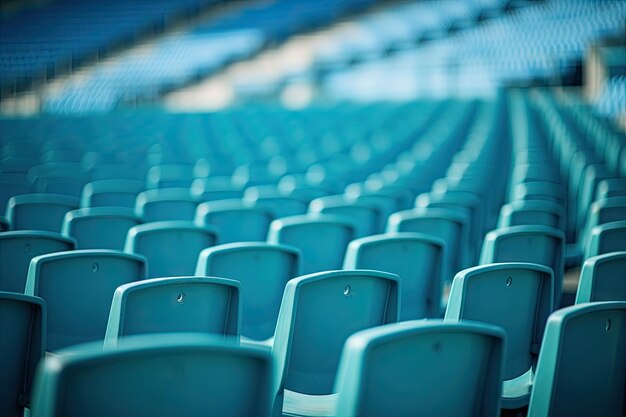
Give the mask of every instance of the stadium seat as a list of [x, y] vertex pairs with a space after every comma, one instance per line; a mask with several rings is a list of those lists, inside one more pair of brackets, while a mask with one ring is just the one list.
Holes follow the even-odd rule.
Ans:
[[463, 212], [452, 209], [422, 207], [393, 213], [389, 218], [386, 233], [409, 232], [415, 232], [427, 234], [443, 240], [446, 246], [444, 253], [445, 261], [443, 275], [446, 282], [451, 281], [456, 272], [469, 266], [467, 261], [465, 248], [469, 243], [469, 219]]
[[72, 345], [104, 339], [107, 321], [114, 291], [120, 285], [145, 279], [146, 260], [142, 257], [109, 250], [77, 250], [43, 255], [33, 258], [28, 271], [25, 294], [41, 297], [47, 303], [47, 350], [54, 352]]
[[531, 398], [528, 413], [528, 417], [579, 417], [597, 415], [617, 417], [623, 415], [625, 404], [626, 376], [626, 302], [603, 302], [601, 303], [586, 303], [565, 308], [555, 312], [549, 317], [536, 371], [535, 384]]
[[0, 352], [0, 366], [2, 370], [0, 374], [0, 411], [3, 416], [10, 417], [23, 417], [26, 408], [30, 407], [32, 385], [36, 368], [45, 351], [46, 307], [45, 303], [41, 298], [7, 292], [0, 292]]
[[231, 279], [203, 277], [183, 277], [150, 279], [119, 286], [113, 295], [104, 342], [104, 347], [115, 347], [120, 345], [122, 338], [132, 335], [150, 333], [181, 333], [190, 332], [209, 333], [238, 338], [240, 333], [241, 314], [240, 291], [240, 283]]
[[300, 276], [300, 251], [295, 248], [283, 245], [268, 244], [263, 242], [241, 242], [221, 245], [205, 249], [200, 253], [195, 273], [199, 276], [211, 276], [229, 278], [241, 282], [242, 302], [242, 324], [241, 333], [245, 340], [268, 342], [273, 338], [280, 305], [285, 286], [290, 279]]
[[233, 185], [230, 176], [220, 177], [199, 178], [195, 179], [191, 185], [191, 193], [195, 200], [201, 202], [206, 202], [230, 199], [239, 199], [243, 197], [243, 190]]
[[565, 214], [564, 209], [560, 204], [545, 200], [517, 200], [507, 203], [501, 207], [498, 224], [498, 228], [502, 228], [520, 225], [542, 225], [565, 231]]
[[78, 198], [66, 195], [52, 194], [28, 194], [11, 197], [8, 201], [6, 215], [12, 230], [39, 230], [60, 233], [62, 227], [63, 219], [66, 213], [79, 207], [79, 202]]
[[300, 249], [302, 253], [302, 273], [307, 274], [316, 272], [341, 269], [346, 249], [350, 241], [353, 240], [355, 227], [345, 216], [325, 214], [294, 216], [274, 220], [271, 224], [267, 239], [268, 243], [289, 245]]
[[271, 185], [270, 192], [263, 192], [262, 189], [268, 186], [255, 186], [247, 188], [244, 193], [243, 201], [248, 205], [266, 210], [272, 213], [273, 217], [277, 218], [305, 214], [308, 206], [307, 202], [297, 197], [282, 195], [275, 186]]
[[102, 249], [123, 250], [128, 230], [132, 227], [140, 224], [139, 218], [135, 215], [133, 210], [129, 208], [119, 207], [96, 207], [94, 208], [84, 208], [70, 211], [66, 213], [62, 229], [62, 234], [75, 239], [77, 243], [77, 249]]
[[259, 416], [264, 417], [277, 416], [271, 412], [273, 406], [271, 392], [273, 382], [272, 365], [269, 354], [257, 349], [238, 346], [235, 342], [213, 336], [197, 334], [182, 334], [175, 337], [165, 337], [161, 335], [141, 335], [133, 337], [115, 349], [102, 349], [100, 345], [93, 344], [81, 347], [80, 351], [70, 355], [61, 355], [48, 358], [39, 370], [33, 396], [32, 417], [57, 417], [73, 415], [88, 415], [94, 417], [116, 416], [125, 417], [144, 415], [159, 417], [178, 415], [211, 415], [229, 417]]
[[421, 320], [391, 324], [361, 331], [350, 336], [346, 342], [340, 359], [335, 386], [338, 397], [336, 410], [333, 415], [348, 417], [391, 416], [400, 417], [446, 415], [464, 416], [475, 415], [496, 417], [500, 415], [500, 395], [506, 335], [502, 328], [480, 323], [445, 323], [435, 320]]
[[189, 188], [195, 178], [193, 164], [162, 164], [153, 166], [148, 170], [146, 180], [146, 190], [162, 188]]
[[195, 223], [201, 226], [217, 227], [220, 232], [220, 243], [227, 243], [253, 241], [265, 241], [267, 237], [269, 226], [273, 218], [272, 214], [268, 211], [260, 208], [247, 206], [240, 199], [230, 199], [219, 201], [207, 202], [199, 204], [196, 210]]
[[404, 320], [439, 317], [443, 311], [442, 306], [446, 304], [442, 299], [444, 282], [442, 273], [445, 248], [445, 242], [438, 238], [420, 233], [404, 232], [391, 234], [376, 235], [353, 240], [348, 246], [344, 262], [343, 269], [364, 269], [384, 271], [398, 275], [400, 279], [400, 288], [401, 306], [399, 320]]
[[137, 195], [144, 190], [144, 184], [142, 181], [130, 179], [103, 179], [87, 183], [84, 187], [81, 196], [81, 208], [108, 206], [134, 208]]
[[626, 220], [625, 220], [606, 223], [592, 228], [587, 239], [584, 255], [584, 259], [588, 259], [592, 257], [607, 253], [626, 250]]
[[319, 213], [348, 216], [355, 224], [355, 237], [358, 238], [367, 236], [378, 233], [380, 220], [382, 213], [377, 207], [367, 203], [347, 200], [344, 195], [333, 195], [316, 198], [312, 200], [309, 205], [309, 213]]
[[35, 256], [57, 252], [70, 251], [76, 248], [76, 242], [74, 239], [65, 237], [60, 234], [50, 232], [25, 230], [26, 231], [18, 231], [4, 232], [0, 233], [0, 291], [5, 291], [19, 293], [24, 293], [30, 262]]
[[322, 409], [331, 414], [336, 400], [333, 388], [337, 367], [345, 340], [356, 331], [397, 321], [400, 306], [399, 293], [399, 278], [395, 275], [377, 271], [355, 270], [351, 271], [329, 271], [298, 277], [287, 283], [280, 310], [272, 352], [274, 357], [276, 381], [274, 392], [278, 403], [283, 402], [283, 414], [304, 416], [309, 415], [319, 415]]
[[186, 276], [193, 275], [200, 252], [204, 249], [215, 245], [218, 240], [218, 232], [213, 228], [207, 226], [201, 227], [185, 221], [162, 221], [143, 224], [130, 228], [126, 240], [124, 252], [144, 255], [148, 261], [147, 278]]
[[480, 259], [480, 265], [493, 263], [508, 262], [529, 262], [547, 266], [552, 269], [554, 276], [553, 303], [554, 309], [559, 308], [561, 302], [564, 268], [564, 252], [565, 240], [563, 231], [545, 226], [523, 225], [497, 229], [490, 232], [485, 236]]
[[626, 280], [625, 276], [626, 266], [626, 251], [612, 252], [588, 258], [584, 263], [581, 269], [575, 303], [578, 304], [588, 302], [613, 301], [626, 301]]
[[599, 182], [596, 190], [595, 201], [607, 198], [616, 197], [626, 197], [626, 177], [620, 178], [613, 178], [605, 179]]
[[[4, 214], [6, 211], [7, 203], [11, 197], [18, 195], [28, 194], [32, 192], [32, 187], [27, 181], [25, 176], [18, 174], [0, 172], [0, 213]], [[2, 161], [2, 165], [4, 168], [4, 161]]]
[[150, 222], [174, 220], [183, 220], [190, 221], [194, 220], [197, 203], [192, 197], [188, 188], [159, 188], [143, 191], [137, 195], [135, 209], [136, 215], [144, 222]]
[[445, 322], [460, 322], [471, 320], [493, 324], [504, 328], [507, 335], [506, 357], [503, 370], [502, 409], [518, 409], [527, 405], [533, 388], [533, 371], [541, 343], [546, 320], [552, 311], [553, 295], [553, 274], [549, 268], [536, 264], [510, 262], [480, 266], [467, 269], [457, 274], [453, 282], [445, 317]]

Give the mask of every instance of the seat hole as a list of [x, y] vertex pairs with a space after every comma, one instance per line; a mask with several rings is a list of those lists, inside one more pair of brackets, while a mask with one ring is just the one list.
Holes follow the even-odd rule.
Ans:
[[512, 285], [512, 277], [509, 276], [506, 280], [506, 286], [509, 287]]
[[177, 296], [177, 302], [182, 304], [184, 301], [185, 297], [185, 293], [179, 293]]
[[346, 296], [350, 296], [351, 294], [351, 287], [348, 285], [347, 284], [344, 288], [343, 294]]

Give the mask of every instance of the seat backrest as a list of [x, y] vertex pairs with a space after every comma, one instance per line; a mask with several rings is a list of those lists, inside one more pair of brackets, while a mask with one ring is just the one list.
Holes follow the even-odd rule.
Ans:
[[199, 254], [203, 249], [215, 245], [218, 240], [218, 233], [215, 229], [205, 226], [198, 226], [191, 222], [181, 221], [162, 221], [143, 224], [130, 228], [127, 237], [124, 252], [144, 255], [148, 261], [148, 277], [152, 278], [159, 277], [188, 276], [193, 275]]
[[132, 227], [140, 224], [139, 218], [135, 215], [133, 210], [129, 208], [117, 207], [97, 207], [73, 210], [66, 213], [62, 229], [62, 234], [74, 238], [77, 242], [77, 249], [102, 249], [123, 250], [128, 230]]
[[499, 417], [501, 381], [506, 335], [502, 329], [481, 323], [444, 323], [438, 320], [421, 320], [396, 323], [360, 331], [349, 337], [343, 349], [334, 390], [338, 393], [337, 407], [334, 415], [346, 417], [357, 417], [392, 416], [398, 417], [443, 415]]
[[153, 166], [148, 170], [146, 180], [146, 189], [170, 188], [173, 187], [189, 188], [195, 177], [193, 164], [161, 164]]
[[502, 206], [499, 217], [498, 228], [521, 225], [543, 225], [561, 230], [565, 230], [565, 212], [563, 206], [555, 202], [546, 200], [516, 200]]
[[589, 235], [587, 238], [584, 255], [585, 259], [595, 256], [607, 253], [626, 250], [626, 220], [625, 220], [606, 223], [592, 228]]
[[181, 415], [209, 415], [229, 417], [270, 416], [271, 405], [272, 367], [269, 354], [259, 349], [239, 346], [236, 342], [199, 334], [183, 334], [173, 338], [165, 338], [161, 335], [142, 335], [133, 337], [115, 349], [103, 349], [94, 345], [82, 348], [80, 352], [70, 355], [54, 356], [45, 361], [39, 372], [33, 398], [32, 417], [82, 416], [101, 417], [109, 416], [128, 417], [142, 415], [157, 417]]
[[579, 240], [583, 247], [586, 243], [593, 228], [600, 225], [616, 221], [621, 221], [626, 220], [626, 197], [620, 197], [612, 197], [595, 201], [590, 205], [587, 216], [587, 220], [585, 224], [584, 229], [580, 231]]
[[158, 189], [147, 190], [138, 194], [136, 199], [135, 212], [138, 217], [144, 222], [151, 222], [173, 220], [180, 220], [191, 221], [194, 219], [197, 203], [191, 195], [189, 188], [160, 188]]
[[547, 266], [552, 269], [554, 276], [554, 308], [560, 307], [564, 268], [565, 239], [563, 231], [545, 226], [529, 225], [521, 225], [497, 229], [490, 232], [486, 235], [483, 243], [480, 261], [481, 265], [493, 263], [510, 262], [524, 262], [535, 263]]
[[233, 185], [229, 176], [227, 177], [219, 177], [197, 178], [192, 182], [190, 189], [192, 195], [198, 202], [206, 202], [230, 199], [240, 199], [243, 195], [243, 190]]
[[145, 279], [146, 260], [142, 257], [111, 250], [77, 250], [43, 255], [33, 258], [29, 267], [25, 293], [43, 298], [46, 302], [48, 311], [47, 346], [48, 351], [56, 351], [67, 346], [103, 339], [104, 337], [112, 299], [117, 286]]
[[243, 201], [248, 205], [262, 209], [271, 212], [274, 218], [305, 214], [307, 210], [308, 206], [307, 202], [302, 199], [290, 196], [282, 195], [277, 192], [273, 195], [258, 195], [253, 189], [257, 187], [251, 187], [246, 190]]
[[348, 201], [345, 195], [333, 195], [317, 198], [311, 201], [309, 208], [309, 213], [319, 213], [348, 216], [355, 224], [355, 237], [364, 237], [374, 234], [378, 231], [381, 215], [381, 211], [371, 204], [363, 202], [352, 201]]
[[310, 395], [331, 394], [341, 350], [347, 337], [356, 331], [397, 321], [399, 312], [398, 283], [399, 278], [395, 275], [377, 271], [353, 270], [351, 271], [329, 271], [299, 277], [289, 281], [286, 287], [280, 310], [273, 347], [277, 378], [276, 395], [281, 398], [284, 390]]
[[232, 200], [226, 200], [202, 203], [198, 205], [195, 218], [195, 223], [202, 226], [212, 226], [220, 229], [220, 243], [246, 242], [249, 241], [264, 241], [267, 237], [269, 226], [274, 217], [268, 210], [256, 207], [247, 206], [239, 199]]
[[104, 180], [97, 180], [86, 184], [83, 189], [81, 197], [81, 207], [85, 208], [90, 207], [121, 207], [134, 208], [137, 195], [144, 190], [144, 182], [139, 180], [125, 179], [106, 179]]
[[503, 408], [519, 408], [527, 405], [532, 387], [532, 379], [522, 377], [535, 365], [540, 346], [546, 320], [552, 310], [552, 297], [553, 275], [549, 268], [538, 264], [520, 263], [500, 263], [469, 268], [457, 274], [453, 282], [445, 317], [446, 322], [459, 322], [465, 320], [472, 320], [501, 326], [507, 332], [507, 346], [503, 377], [506, 382], [503, 387], [502, 404]]
[[242, 335], [248, 338], [256, 340], [265, 340], [271, 338], [274, 334], [281, 301], [286, 283], [291, 279], [300, 275], [300, 250], [284, 245], [269, 244], [262, 242], [241, 242], [221, 245], [203, 250], [199, 256], [195, 274], [201, 276], [213, 276], [234, 279], [240, 282], [243, 296], [242, 315]]
[[442, 208], [421, 207], [410, 210], [400, 211], [392, 214], [389, 218], [386, 233], [407, 232], [417, 232], [433, 236], [443, 240], [446, 244], [445, 257], [445, 269], [443, 273], [445, 281], [451, 280], [455, 273], [468, 266], [466, 248], [469, 243], [469, 219], [463, 212], [455, 210]]
[[29, 265], [33, 257], [44, 254], [56, 252], [70, 251], [76, 248], [76, 242], [74, 239], [65, 237], [60, 234], [52, 232], [25, 230], [19, 231], [4, 232], [0, 233], [0, 291], [7, 291], [19, 293], [23, 293], [25, 288]]
[[38, 230], [49, 231], [59, 233], [61, 230], [64, 217], [67, 212], [78, 208], [79, 204], [78, 198], [70, 196], [57, 194], [26, 194], [12, 197], [8, 200], [7, 207], [6, 216], [11, 226], [12, 230]]
[[528, 417], [572, 417], [595, 416], [618, 417], [624, 416], [626, 383], [626, 302], [602, 302], [581, 304], [562, 309], [553, 313], [548, 321], [536, 371], [535, 384], [530, 402], [528, 413]]
[[442, 311], [441, 301], [443, 289], [443, 264], [445, 248], [445, 241], [429, 235], [418, 233], [405, 232], [401, 233], [376, 235], [353, 240], [348, 247], [342, 269], [368, 269], [389, 272], [399, 276], [401, 285], [401, 303], [400, 320], [415, 319], [429, 317], [439, 317]]
[[0, 173], [0, 213], [5, 214], [8, 201], [11, 197], [18, 195], [28, 194], [32, 192], [31, 186], [27, 181], [24, 175], [11, 173]]
[[626, 301], [626, 257], [626, 251], [613, 252], [588, 258], [582, 266], [575, 303], [578, 304], [587, 302], [610, 301]]
[[274, 220], [271, 224], [267, 239], [268, 243], [289, 245], [300, 249], [302, 253], [302, 272], [306, 274], [316, 272], [341, 269], [346, 249], [349, 243], [354, 237], [355, 226], [345, 216], [321, 214], [319, 215], [312, 215], [292, 216]]
[[239, 282], [230, 279], [206, 277], [176, 277], [151, 279], [119, 286], [114, 294], [106, 329], [105, 346], [118, 346], [120, 338], [130, 335], [149, 333], [167, 333], [194, 332], [211, 333], [227, 336], [239, 336], [241, 319], [240, 286]]
[[599, 182], [597, 186], [595, 199], [596, 201], [602, 199], [621, 196], [626, 198], [626, 177], [622, 177], [620, 178], [613, 178], [605, 179]]
[[0, 353], [0, 388], [0, 414], [7, 417], [23, 417], [24, 408], [29, 406], [31, 390], [36, 367], [39, 361], [44, 356], [45, 346], [46, 311], [45, 303], [41, 298], [6, 292], [0, 292]]

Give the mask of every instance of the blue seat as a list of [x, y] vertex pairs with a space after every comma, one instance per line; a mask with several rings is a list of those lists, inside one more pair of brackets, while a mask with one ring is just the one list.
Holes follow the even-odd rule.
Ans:
[[333, 410], [336, 397], [333, 393], [333, 386], [342, 348], [347, 337], [360, 330], [397, 321], [400, 306], [399, 293], [399, 278], [395, 275], [377, 271], [354, 270], [350, 271], [329, 271], [298, 277], [287, 283], [280, 310], [272, 352], [274, 359], [276, 382], [274, 389], [277, 404], [283, 402], [283, 414], [309, 415], [316, 410], [325, 410], [329, 413]]
[[62, 229], [62, 234], [75, 239], [77, 243], [77, 249], [102, 249], [123, 250], [128, 230], [132, 227], [140, 224], [140, 221], [132, 209], [121, 207], [96, 207], [94, 208], [84, 208], [70, 211], [66, 213]]
[[383, 271], [395, 274], [400, 277], [400, 291], [401, 301], [400, 320], [418, 319], [428, 317], [440, 317], [442, 309], [443, 277], [443, 264], [445, 249], [445, 241], [429, 235], [418, 233], [405, 232], [400, 233], [377, 235], [356, 239], [349, 243], [342, 269], [366, 269]]
[[293, 216], [274, 220], [271, 224], [267, 239], [268, 243], [289, 245], [300, 249], [302, 253], [302, 273], [306, 274], [316, 272], [341, 269], [346, 249], [350, 241], [354, 239], [355, 225], [343, 216], [335, 215], [321, 214], [319, 215], [311, 215]]
[[565, 231], [565, 209], [559, 204], [551, 201], [543, 200], [517, 200], [506, 204], [501, 207], [498, 223], [498, 228], [501, 228], [520, 225], [542, 225]]
[[268, 231], [270, 224], [273, 219], [273, 215], [267, 210], [255, 207], [246, 206], [241, 200], [223, 200], [221, 201], [206, 202], [198, 205], [195, 218], [195, 223], [202, 226], [210, 226], [218, 228], [220, 232], [220, 243], [227, 243], [251, 241], [265, 241], [267, 237]]
[[6, 173], [2, 172], [0, 175], [0, 213], [5, 213], [8, 201], [12, 197], [18, 195], [28, 194], [32, 192], [32, 188], [24, 175], [13, 173]]
[[483, 322], [501, 326], [507, 334], [506, 356], [503, 373], [502, 407], [510, 410], [527, 406], [533, 385], [533, 370], [539, 354], [545, 323], [552, 310], [553, 273], [549, 268], [538, 264], [518, 263], [511, 262], [479, 266], [467, 269], [457, 274], [453, 282], [445, 317], [445, 322], [460, 322], [467, 320]]
[[108, 206], [134, 208], [137, 195], [144, 190], [144, 184], [142, 181], [129, 179], [105, 179], [89, 182], [84, 187], [81, 196], [81, 207], [85, 208], [90, 207], [95, 207]]
[[532, 181], [519, 184], [514, 188], [513, 195], [513, 200], [545, 200], [554, 202], [562, 205], [566, 204], [566, 196], [562, 185], [557, 183], [545, 181]]
[[379, 225], [382, 213], [374, 205], [363, 202], [348, 201], [344, 195], [334, 195], [330, 196], [325, 196], [315, 199], [310, 202], [309, 209], [309, 213], [319, 213], [348, 216], [356, 225], [355, 234], [356, 238], [368, 236], [377, 233], [379, 229]]
[[240, 284], [234, 280], [201, 276], [203, 277], [183, 277], [150, 279], [119, 286], [113, 295], [104, 342], [104, 346], [115, 347], [121, 343], [121, 338], [132, 335], [148, 333], [177, 333], [192, 332], [209, 333], [239, 338], [241, 318]]
[[161, 164], [153, 166], [148, 170], [146, 178], [146, 190], [162, 188], [189, 188], [195, 177], [193, 164], [180, 164]]
[[605, 416], [618, 417], [624, 415], [626, 384], [626, 302], [602, 302], [600, 303], [586, 303], [565, 308], [555, 312], [549, 317], [536, 371], [535, 383], [528, 411], [528, 417], [542, 417], [546, 416], [561, 417]]
[[626, 220], [626, 197], [618, 197], [611, 197], [594, 201], [589, 207], [585, 224], [584, 229], [579, 232], [579, 243], [583, 251], [592, 229], [597, 226], [610, 222]]
[[585, 259], [607, 253], [626, 250], [626, 220], [625, 220], [606, 223], [592, 228], [587, 239], [584, 255]]
[[624, 272], [626, 269], [626, 251], [612, 252], [588, 258], [584, 263], [581, 270], [575, 302], [576, 304], [588, 302], [611, 301], [626, 301], [626, 276]]
[[562, 231], [545, 226], [521, 225], [498, 229], [488, 233], [485, 237], [480, 258], [480, 265], [493, 263], [508, 262], [526, 262], [544, 265], [552, 269], [554, 276], [553, 304], [555, 309], [559, 308], [561, 302], [564, 268], [565, 237]]
[[217, 177], [199, 178], [195, 179], [191, 185], [191, 193], [195, 200], [201, 202], [205, 202], [230, 199], [239, 199], [243, 197], [243, 190], [233, 185], [230, 176], [224, 177]]
[[0, 413], [7, 417], [23, 417], [25, 408], [30, 407], [31, 389], [37, 364], [44, 356], [45, 349], [46, 307], [45, 303], [41, 298], [7, 292], [0, 292], [0, 353], [0, 370], [0, 388]]
[[607, 198], [616, 197], [626, 197], [626, 176], [621, 178], [611, 178], [602, 180], [598, 183], [596, 191], [595, 200], [596, 201]]
[[469, 243], [469, 219], [463, 212], [451, 209], [422, 207], [393, 213], [388, 220], [386, 233], [409, 232], [415, 232], [427, 234], [443, 240], [446, 245], [443, 276], [445, 281], [451, 281], [455, 273], [467, 267], [468, 263], [466, 248]]
[[79, 202], [78, 198], [70, 196], [55, 194], [28, 194], [11, 197], [8, 201], [6, 215], [12, 230], [39, 230], [60, 233], [64, 217], [67, 212], [79, 208]]
[[350, 336], [346, 342], [340, 360], [335, 387], [338, 397], [336, 410], [333, 415], [347, 417], [393, 416], [398, 417], [446, 415], [495, 417], [500, 415], [500, 393], [506, 335], [499, 327], [478, 323], [443, 323], [437, 320], [421, 320], [391, 324], [361, 331]]
[[33, 257], [44, 254], [56, 252], [70, 251], [76, 248], [76, 242], [74, 239], [65, 237], [57, 233], [41, 231], [27, 231], [18, 231], [4, 232], [0, 233], [0, 291], [7, 291], [19, 293], [23, 293], [25, 288], [29, 265]]
[[282, 195], [274, 185], [269, 186], [255, 186], [247, 188], [244, 193], [243, 202], [248, 205], [266, 210], [272, 213], [273, 217], [276, 218], [305, 214], [308, 207], [308, 203], [302, 199], [290, 196]]
[[74, 415], [97, 417], [113, 416], [124, 417], [144, 415], [154, 417], [162, 417], [178, 415], [209, 415], [229, 417], [243, 417], [248, 416], [269, 417], [273, 406], [271, 394], [273, 379], [270, 355], [262, 350], [238, 346], [235, 342], [214, 336], [197, 334], [182, 334], [175, 337], [165, 337], [161, 335], [142, 335], [133, 337], [115, 349], [103, 349], [97, 345], [82, 346], [79, 352], [69, 355], [54, 356], [45, 361], [39, 372], [33, 398], [32, 417], [56, 417]]
[[263, 242], [242, 242], [215, 246], [201, 251], [195, 273], [195, 275], [212, 276], [234, 279], [241, 282], [242, 300], [242, 336], [253, 341], [267, 341], [273, 338], [282, 297], [286, 283], [291, 279], [300, 275], [300, 251], [295, 248], [283, 245], [268, 244]]
[[151, 222], [173, 220], [185, 220], [190, 221], [194, 220], [197, 203], [190, 193], [189, 188], [161, 188], [157, 189], [147, 190], [137, 194], [135, 209], [136, 215], [144, 222]]
[[46, 302], [48, 311], [47, 330], [47, 350], [56, 351], [71, 345], [104, 339], [106, 327], [114, 291], [120, 285], [145, 279], [146, 262], [143, 257], [126, 254], [122, 252], [109, 250], [77, 250], [43, 255], [33, 258], [28, 273], [25, 294], [43, 298]]
[[200, 252], [204, 249], [215, 245], [218, 241], [218, 232], [213, 228], [206, 226], [202, 227], [186, 221], [162, 221], [143, 224], [130, 228], [127, 236], [124, 252], [143, 255], [148, 261], [148, 278], [183, 276], [189, 276], [193, 275]]

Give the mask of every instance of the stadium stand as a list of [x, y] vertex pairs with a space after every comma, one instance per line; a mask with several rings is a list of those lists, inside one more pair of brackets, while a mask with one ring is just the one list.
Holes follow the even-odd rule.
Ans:
[[[116, 415], [325, 416], [484, 415], [501, 417], [620, 415], [625, 413], [624, 257], [626, 253], [626, 145], [623, 83], [626, 58], [622, 50], [626, 3], [615, 0], [348, 1], [278, 0], [226, 2], [192, 0], [145, 2], [55, 0], [2, 7], [0, 111], [19, 109], [20, 99], [37, 98], [36, 114], [0, 116], [0, 416]], [[170, 98], [194, 91], [210, 100], [216, 86], [232, 96], [228, 107], [202, 112], [172, 111]], [[66, 65], [82, 69], [64, 74]]]

